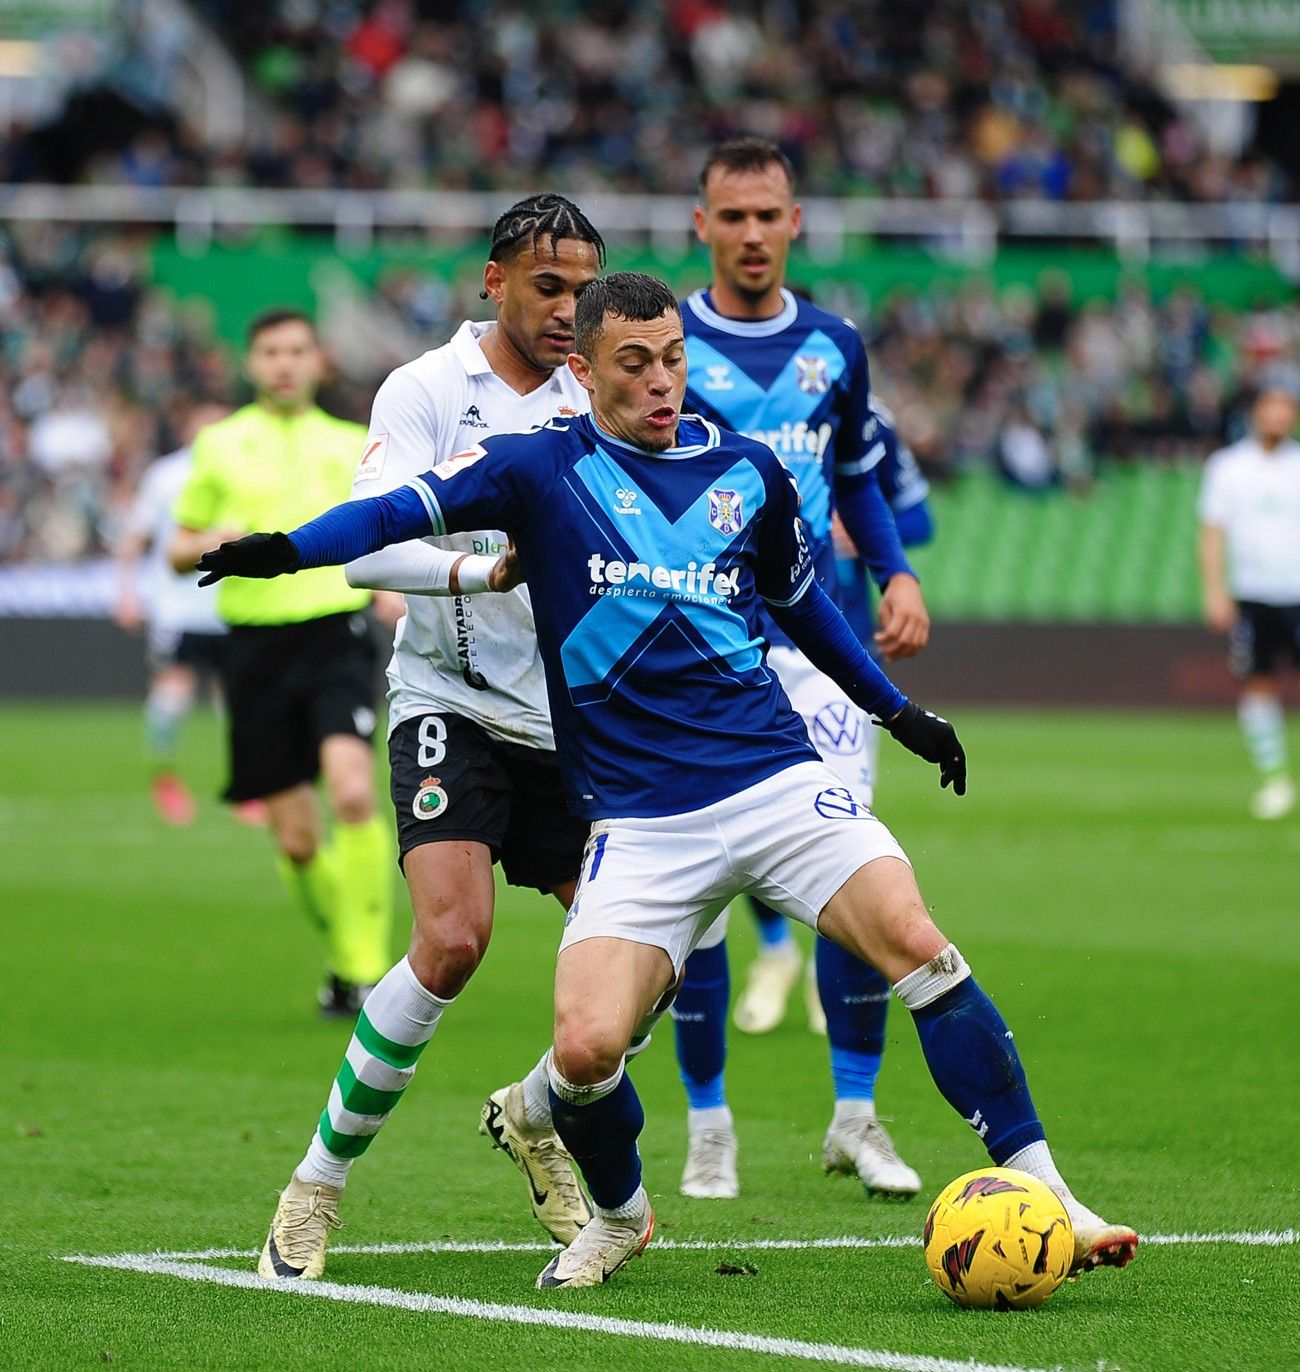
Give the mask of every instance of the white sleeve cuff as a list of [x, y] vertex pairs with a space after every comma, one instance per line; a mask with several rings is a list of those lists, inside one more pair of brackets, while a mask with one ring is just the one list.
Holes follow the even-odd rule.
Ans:
[[466, 595], [491, 592], [489, 579], [498, 559], [494, 556], [469, 554], [459, 562], [456, 575], [461, 594]]

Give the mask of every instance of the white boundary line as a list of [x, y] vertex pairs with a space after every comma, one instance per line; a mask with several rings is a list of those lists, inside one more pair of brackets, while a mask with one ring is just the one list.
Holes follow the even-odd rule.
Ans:
[[[651, 1249], [685, 1251], [784, 1251], [902, 1249], [920, 1247], [920, 1239], [913, 1236], [843, 1236], [800, 1239], [666, 1239], [653, 1241]], [[397, 1255], [405, 1254], [554, 1252], [557, 1246], [539, 1241], [518, 1242], [499, 1240], [467, 1241], [442, 1240], [330, 1246], [330, 1254]], [[1141, 1235], [1141, 1246], [1220, 1245], [1282, 1247], [1300, 1244], [1300, 1230], [1290, 1228], [1281, 1230], [1162, 1233]], [[150, 1253], [122, 1253], [114, 1257], [187, 1262], [256, 1257], [259, 1250], [229, 1247], [215, 1247], [198, 1250], [157, 1251]], [[64, 1260], [95, 1265], [104, 1260], [91, 1255], [70, 1255]]]
[[323, 1281], [266, 1280], [251, 1272], [144, 1255], [120, 1255], [100, 1257], [78, 1256], [65, 1259], [94, 1267], [172, 1276], [186, 1280], [430, 1314], [442, 1314], [502, 1323], [539, 1326], [784, 1357], [841, 1366], [881, 1369], [885, 1372], [1037, 1372], [1028, 1368], [812, 1342], [659, 1322], [647, 1322], [541, 1307], [509, 1305]]
[[[85, 1266], [165, 1276], [247, 1290], [256, 1290], [502, 1323], [546, 1327], [791, 1358], [831, 1365], [879, 1369], [883, 1372], [1039, 1372], [1043, 1370], [772, 1337], [725, 1330], [607, 1317], [545, 1307], [499, 1304], [371, 1286], [322, 1281], [268, 1281], [247, 1270], [213, 1266], [205, 1260], [255, 1257], [255, 1250], [212, 1248], [190, 1252], [68, 1255], [63, 1260]], [[839, 1249], [900, 1249], [920, 1246], [913, 1236], [841, 1237], [802, 1239], [660, 1240], [654, 1247], [680, 1251], [787, 1251]], [[433, 1241], [336, 1246], [333, 1253], [376, 1255], [458, 1253], [549, 1252], [552, 1246], [538, 1242], [478, 1241]], [[1141, 1239], [1145, 1245], [1170, 1246], [1213, 1244], [1276, 1247], [1300, 1244], [1300, 1230], [1280, 1230], [1153, 1234]]]

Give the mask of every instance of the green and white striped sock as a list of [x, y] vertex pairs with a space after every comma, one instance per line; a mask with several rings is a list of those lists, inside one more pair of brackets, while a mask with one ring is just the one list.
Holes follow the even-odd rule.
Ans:
[[434, 996], [421, 985], [406, 957], [384, 975], [367, 997], [311, 1144], [295, 1172], [299, 1179], [343, 1187], [353, 1161], [365, 1151], [402, 1096], [413, 1075], [419, 1059], [449, 1001]]

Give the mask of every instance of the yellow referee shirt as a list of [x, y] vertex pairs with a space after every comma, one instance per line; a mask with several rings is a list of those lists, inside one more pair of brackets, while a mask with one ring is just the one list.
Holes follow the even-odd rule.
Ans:
[[[288, 531], [349, 498], [355, 469], [362, 454], [366, 427], [335, 418], [315, 407], [300, 415], [280, 418], [258, 404], [249, 404], [223, 420], [202, 429], [194, 441], [191, 473], [173, 511], [176, 524], [193, 529], [228, 528], [246, 533], [258, 531]], [[228, 577], [219, 583], [217, 608], [222, 620], [231, 625], [274, 625], [296, 623], [360, 609], [370, 601], [370, 592], [349, 587], [342, 568], [332, 566], [268, 580]]]

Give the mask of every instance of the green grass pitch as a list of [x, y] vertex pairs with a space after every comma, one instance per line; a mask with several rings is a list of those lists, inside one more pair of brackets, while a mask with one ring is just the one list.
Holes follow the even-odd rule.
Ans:
[[[210, 801], [193, 829], [165, 831], [150, 813], [131, 709], [5, 707], [0, 721], [0, 1366], [32, 1368], [635, 1367], [733, 1369], [836, 1363], [935, 1372], [962, 1365], [1121, 1371], [1296, 1367], [1300, 1156], [1297, 1082], [1300, 820], [1263, 826], [1245, 817], [1250, 780], [1230, 716], [956, 713], [971, 759], [971, 794], [959, 802], [887, 741], [879, 807], [911, 853], [929, 902], [1012, 1023], [1058, 1157], [1082, 1199], [1151, 1236], [1230, 1235], [1237, 1241], [1145, 1242], [1133, 1267], [1067, 1284], [1041, 1312], [960, 1313], [931, 1285], [916, 1246], [760, 1248], [756, 1240], [915, 1239], [927, 1205], [870, 1202], [852, 1180], [822, 1176], [817, 1159], [830, 1104], [825, 1043], [808, 1034], [800, 1007], [767, 1039], [733, 1038], [729, 1085], [741, 1143], [741, 1200], [694, 1202], [677, 1195], [685, 1128], [668, 1027], [634, 1070], [649, 1112], [642, 1150], [663, 1240], [710, 1244], [653, 1249], [603, 1290], [539, 1294], [532, 1283], [546, 1256], [539, 1251], [337, 1251], [327, 1270], [334, 1299], [69, 1263], [64, 1256], [259, 1247], [278, 1191], [303, 1150], [348, 1034], [314, 1018], [315, 947], [277, 885], [263, 834], [242, 829]], [[487, 963], [444, 1022], [402, 1107], [352, 1176], [338, 1246], [538, 1241], [518, 1174], [474, 1132], [483, 1095], [528, 1067], [545, 1044], [558, 908], [534, 895], [505, 891]], [[931, 1088], [907, 1016], [895, 1005], [879, 1099], [904, 1156], [922, 1171], [926, 1198], [983, 1154]], [[186, 735], [185, 766], [205, 795], [218, 783], [217, 724], [200, 716]], [[661, 1324], [718, 1332], [694, 1345], [649, 1336]], [[566, 1327], [524, 1323], [531, 1310], [601, 1318]], [[205, 1267], [245, 1281], [247, 1257], [217, 1257]], [[743, 971], [753, 938], [739, 919], [732, 963]], [[752, 1275], [719, 1275], [724, 1260]]]

